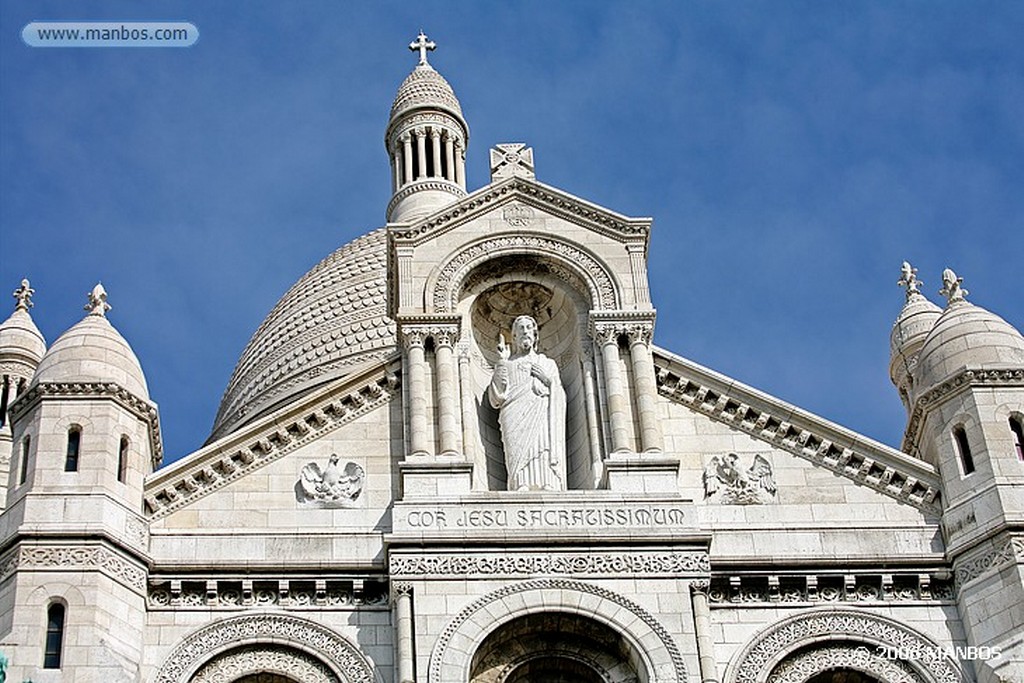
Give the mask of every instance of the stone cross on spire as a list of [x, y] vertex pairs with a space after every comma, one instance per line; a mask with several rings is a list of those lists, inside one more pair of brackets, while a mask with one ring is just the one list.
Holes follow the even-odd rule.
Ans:
[[906, 289], [906, 296], [908, 301], [915, 295], [920, 295], [919, 287], [924, 283], [917, 278], [917, 269], [912, 267], [907, 261], [903, 261], [901, 268], [901, 277], [897, 284]]
[[409, 48], [412, 51], [419, 51], [419, 66], [429, 65], [427, 59], [427, 52], [436, 49], [436, 44], [432, 41], [428, 41], [427, 37], [421, 30], [416, 41], [410, 43]]
[[23, 279], [19, 288], [12, 293], [17, 302], [15, 311], [22, 310], [26, 311], [34, 305], [30, 298], [34, 295], [34, 289], [31, 288], [28, 279]]
[[89, 302], [83, 309], [89, 311], [89, 315], [97, 315], [105, 318], [105, 313], [112, 308], [107, 302], [107, 293], [100, 282], [98, 283], [88, 295]]

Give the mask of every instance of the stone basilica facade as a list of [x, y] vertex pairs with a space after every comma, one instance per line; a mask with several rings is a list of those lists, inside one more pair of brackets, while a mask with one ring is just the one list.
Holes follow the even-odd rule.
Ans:
[[394, 185], [385, 225], [328, 255], [285, 294], [252, 337], [227, 387], [208, 445], [163, 469], [159, 418], [138, 359], [107, 318], [106, 292], [95, 288], [84, 319], [48, 346], [31, 320], [29, 282], [17, 289], [15, 311], [0, 327], [0, 647], [8, 681], [183, 683], [987, 683], [1024, 681], [1024, 338], [1010, 324], [969, 301], [954, 272], [944, 273], [943, 309], [922, 295], [914, 270], [904, 263], [905, 304], [893, 328], [890, 374], [909, 415], [901, 450], [887, 447], [651, 344], [655, 318], [646, 269], [651, 219], [628, 217], [537, 181], [530, 148], [505, 143], [490, 151], [491, 183], [470, 193], [463, 168], [470, 131], [451, 86], [426, 60], [431, 44], [419, 36], [419, 62], [398, 89], [384, 137]]

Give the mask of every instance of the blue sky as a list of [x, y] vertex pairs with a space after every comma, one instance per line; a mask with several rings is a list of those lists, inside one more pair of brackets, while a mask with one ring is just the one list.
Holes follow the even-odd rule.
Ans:
[[[456, 89], [471, 129], [467, 168], [470, 190], [488, 182], [487, 150], [497, 142], [524, 141], [534, 148], [538, 179], [625, 214], [654, 217], [650, 266], [659, 345], [890, 445], [898, 446], [906, 416], [887, 375], [889, 332], [903, 300], [897, 282], [901, 260], [912, 261], [934, 302], [944, 266], [964, 277], [970, 300], [1024, 328], [1024, 4], [1008, 2], [316, 2], [7, 2], [0, 4], [0, 292], [13, 291], [24, 276], [36, 287], [34, 319], [50, 343], [84, 315], [85, 292], [102, 279], [114, 308], [109, 318], [135, 348], [160, 411], [168, 462], [184, 456], [205, 441], [234, 364], [252, 333], [285, 290], [324, 255], [382, 223], [390, 189], [383, 135], [393, 94], [416, 61], [406, 47], [422, 27], [438, 45], [430, 60]], [[201, 37], [191, 48], [42, 49], [25, 46], [20, 30], [32, 20], [159, 20], [192, 22]]]

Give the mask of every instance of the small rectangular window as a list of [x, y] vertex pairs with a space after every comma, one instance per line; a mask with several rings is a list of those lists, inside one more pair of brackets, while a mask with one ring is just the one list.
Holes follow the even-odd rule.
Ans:
[[122, 436], [120, 441], [118, 461], [117, 478], [119, 482], [124, 483], [126, 479], [128, 460], [129, 440], [127, 436]]
[[29, 466], [29, 462], [31, 442], [31, 437], [27, 435], [23, 438], [22, 445], [22, 450], [19, 475], [19, 485], [25, 484], [27, 480], [27, 475]]
[[65, 608], [63, 604], [54, 603], [49, 606], [47, 614], [47, 629], [46, 633], [43, 668], [48, 669], [61, 669], [62, 648], [64, 635], [65, 617]]

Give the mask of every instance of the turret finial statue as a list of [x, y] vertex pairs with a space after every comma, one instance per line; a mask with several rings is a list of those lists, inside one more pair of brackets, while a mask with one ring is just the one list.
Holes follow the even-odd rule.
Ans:
[[901, 277], [897, 284], [906, 289], [906, 296], [908, 301], [915, 295], [920, 295], [919, 287], [924, 283], [917, 278], [917, 269], [912, 267], [907, 261], [903, 261], [901, 268]]
[[22, 279], [20, 287], [12, 293], [17, 302], [15, 310], [22, 310], [26, 311], [34, 305], [31, 299], [35, 292], [31, 287], [28, 279]]
[[946, 268], [942, 273], [943, 287], [938, 293], [947, 298], [948, 305], [965, 301], [965, 296], [970, 292], [962, 287], [963, 278], [958, 277], [952, 269]]
[[88, 304], [84, 306], [84, 310], [89, 311], [89, 315], [97, 315], [105, 318], [105, 313], [112, 308], [107, 302], [107, 294], [101, 283], [98, 283], [88, 295]]

